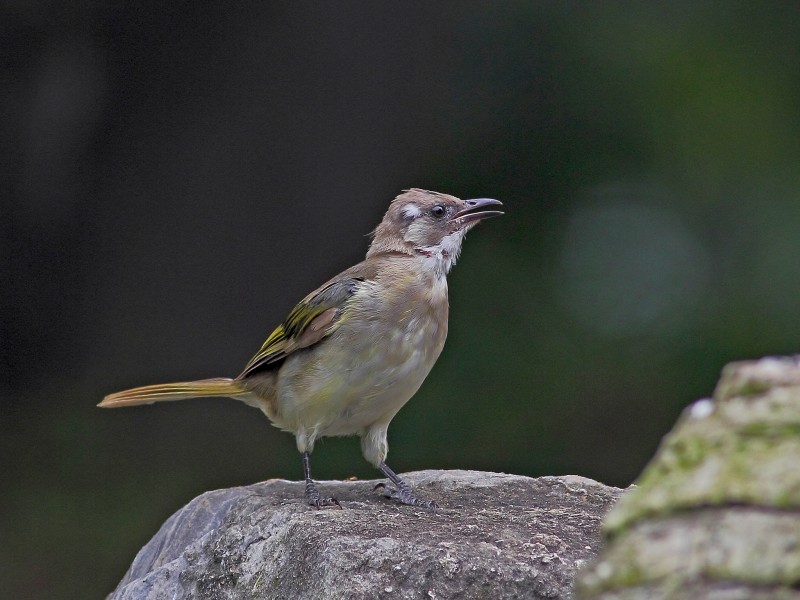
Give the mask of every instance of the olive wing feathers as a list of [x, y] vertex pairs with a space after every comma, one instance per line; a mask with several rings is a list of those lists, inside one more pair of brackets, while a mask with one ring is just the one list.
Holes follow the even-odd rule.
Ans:
[[310, 346], [320, 341], [334, 330], [339, 317], [348, 300], [353, 296], [365, 278], [349, 276], [332, 280], [305, 298], [292, 309], [285, 320], [271, 333], [258, 352], [248, 363], [239, 378], [243, 378], [262, 368], [278, 363], [296, 350]]

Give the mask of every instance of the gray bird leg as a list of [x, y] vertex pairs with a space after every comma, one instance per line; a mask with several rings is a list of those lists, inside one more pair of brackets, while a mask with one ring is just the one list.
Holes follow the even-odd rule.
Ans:
[[404, 504], [426, 508], [438, 508], [438, 506], [434, 501], [419, 499], [416, 497], [410, 485], [403, 480], [393, 471], [388, 466], [385, 462], [381, 462], [378, 467], [385, 476], [394, 484], [394, 488], [390, 487], [383, 483], [378, 483], [374, 489], [383, 488], [385, 497], [396, 500]]
[[326, 506], [337, 506], [341, 508], [339, 501], [331, 496], [326, 498], [321, 496], [314, 481], [311, 476], [310, 469], [310, 454], [306, 450], [303, 454], [303, 464], [305, 480], [305, 498], [308, 503], [316, 508], [320, 508]]

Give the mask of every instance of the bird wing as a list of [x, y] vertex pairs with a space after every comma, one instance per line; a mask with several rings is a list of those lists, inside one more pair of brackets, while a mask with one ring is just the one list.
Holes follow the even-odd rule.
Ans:
[[358, 276], [356, 268], [352, 268], [322, 286], [310, 294], [294, 307], [283, 322], [271, 333], [258, 352], [248, 363], [239, 378], [245, 377], [262, 367], [277, 363], [296, 350], [310, 346], [320, 341], [333, 331], [345, 305], [364, 281], [364, 277]]

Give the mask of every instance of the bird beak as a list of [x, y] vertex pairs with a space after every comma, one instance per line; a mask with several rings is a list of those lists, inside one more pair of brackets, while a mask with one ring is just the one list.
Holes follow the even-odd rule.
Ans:
[[469, 224], [473, 224], [483, 219], [503, 215], [503, 211], [491, 210], [480, 210], [489, 206], [502, 206], [502, 202], [498, 200], [489, 198], [480, 198], [476, 199], [470, 199], [464, 201], [467, 206], [453, 215], [450, 220], [452, 222], [457, 221], [458, 227], [463, 227]]

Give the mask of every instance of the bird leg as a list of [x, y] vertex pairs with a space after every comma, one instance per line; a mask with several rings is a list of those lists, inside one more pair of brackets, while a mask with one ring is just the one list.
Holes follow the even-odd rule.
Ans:
[[389, 467], [385, 462], [381, 462], [378, 467], [385, 476], [393, 483], [395, 487], [390, 487], [383, 483], [378, 483], [374, 489], [383, 488], [385, 497], [391, 499], [397, 500], [403, 504], [427, 508], [438, 508], [438, 505], [433, 501], [420, 499], [416, 497], [410, 485], [403, 480], [393, 471]]
[[311, 477], [310, 468], [309, 451], [303, 451], [303, 464], [305, 480], [305, 498], [308, 503], [316, 508], [320, 508], [326, 506], [336, 506], [342, 508], [338, 500], [332, 497], [322, 497], [317, 488], [316, 482]]

